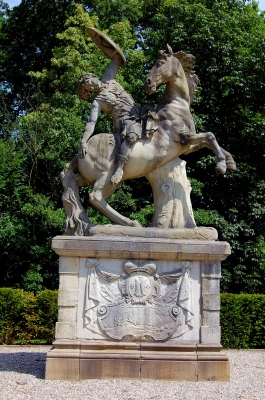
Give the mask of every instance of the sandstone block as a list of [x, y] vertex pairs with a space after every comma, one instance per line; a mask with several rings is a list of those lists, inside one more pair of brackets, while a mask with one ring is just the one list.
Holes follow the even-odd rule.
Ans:
[[71, 322], [75, 323], [76, 321], [76, 319], [77, 307], [60, 307], [58, 311], [58, 322]]
[[79, 359], [68, 358], [50, 358], [47, 354], [46, 363], [45, 379], [50, 380], [58, 380], [75, 381], [79, 381]]
[[201, 326], [201, 343], [204, 344], [220, 344], [221, 334], [220, 327], [218, 326]]
[[186, 381], [196, 381], [197, 379], [196, 369], [197, 363], [196, 361], [183, 361], [161, 360], [143, 360], [141, 363], [141, 379], [156, 379], [163, 380]]
[[59, 289], [58, 294], [58, 306], [76, 306], [77, 304], [78, 290], [76, 289], [63, 290]]
[[211, 262], [203, 261], [201, 264], [201, 276], [204, 277], [221, 278], [221, 266], [220, 262], [214, 261], [216, 262]]
[[213, 278], [207, 278], [203, 277], [202, 280], [202, 294], [218, 294], [219, 296], [220, 290], [220, 280], [218, 277], [217, 279]]
[[226, 381], [230, 382], [230, 365], [229, 361], [216, 361], [210, 360], [212, 361], [198, 361], [198, 381], [219, 381], [223, 382]]
[[60, 290], [65, 290], [78, 289], [78, 275], [76, 274], [64, 273], [60, 273], [59, 282], [59, 286]]
[[59, 273], [63, 273], [65, 272], [69, 273], [78, 274], [79, 264], [79, 258], [77, 257], [69, 257], [61, 256], [59, 262]]
[[76, 339], [76, 323], [66, 322], [57, 322], [56, 325], [56, 329], [55, 338], [58, 339], [72, 339], [72, 340]]
[[219, 326], [220, 322], [220, 315], [219, 311], [208, 311], [204, 310], [203, 312], [202, 319], [202, 325], [205, 326]]
[[218, 294], [203, 294], [202, 298], [202, 302], [203, 310], [220, 310], [220, 295]]

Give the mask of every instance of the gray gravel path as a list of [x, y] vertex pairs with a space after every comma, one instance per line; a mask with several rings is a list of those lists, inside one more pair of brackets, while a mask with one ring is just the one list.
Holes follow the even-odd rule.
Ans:
[[48, 399], [57, 400], [91, 400], [118, 400], [155, 399], [208, 400], [215, 399], [220, 400], [224, 399], [265, 400], [265, 350], [231, 350], [227, 352], [230, 358], [231, 366], [231, 382], [203, 382], [199, 383], [187, 382], [147, 381], [101, 380], [88, 380], [80, 382], [44, 381], [45, 361], [45, 355], [51, 346], [0, 346], [0, 400], [34, 399], [39, 400]]

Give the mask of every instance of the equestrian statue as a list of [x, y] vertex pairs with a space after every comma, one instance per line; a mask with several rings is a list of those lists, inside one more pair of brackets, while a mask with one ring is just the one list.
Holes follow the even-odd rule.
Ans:
[[[88, 33], [96, 45], [112, 60], [101, 80], [94, 74], [88, 73], [80, 79], [78, 92], [80, 99], [88, 100], [92, 93], [96, 94], [91, 109], [90, 119], [85, 128], [78, 155], [62, 170], [61, 179], [64, 187], [63, 204], [67, 217], [65, 235], [90, 235], [94, 226], [89, 220], [79, 198], [79, 187], [93, 185], [93, 189], [89, 196], [90, 203], [116, 225], [141, 228], [140, 222], [124, 217], [107, 203], [106, 199], [126, 180], [144, 176], [151, 182], [155, 207], [152, 228], [196, 228], [189, 197], [191, 188], [186, 176], [185, 162], [178, 157], [194, 152], [204, 147], [211, 149], [216, 156], [216, 170], [224, 175], [227, 169], [236, 170], [236, 164], [231, 154], [219, 146], [214, 134], [210, 132], [197, 133], [190, 108], [199, 80], [193, 69], [195, 60], [194, 56], [181, 51], [174, 53], [168, 44], [166, 50], [159, 51], [159, 55], [144, 84], [146, 92], [153, 94], [159, 86], [165, 84], [164, 94], [156, 109], [148, 105], [141, 107], [136, 104], [133, 99], [114, 78], [119, 67], [127, 63], [120, 48], [103, 33], [95, 28], [89, 28]], [[92, 136], [100, 112], [108, 113], [113, 119], [114, 134], [103, 133]]]

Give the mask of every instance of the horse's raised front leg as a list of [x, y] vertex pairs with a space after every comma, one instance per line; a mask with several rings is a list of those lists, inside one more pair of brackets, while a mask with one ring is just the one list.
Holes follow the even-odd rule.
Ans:
[[105, 200], [107, 198], [118, 188], [118, 185], [113, 185], [110, 180], [111, 175], [109, 171], [102, 174], [100, 178], [95, 182], [93, 189], [89, 196], [90, 203], [103, 214], [107, 217], [113, 222], [120, 225], [127, 226], [137, 227], [141, 227], [140, 223], [135, 220], [131, 220], [123, 216], [111, 207]]
[[[191, 135], [183, 135], [183, 137], [180, 143], [186, 143], [191, 145], [191, 147], [195, 145], [195, 146], [199, 146], [199, 148], [204, 147], [210, 148], [215, 154], [216, 158], [216, 170], [222, 174], [225, 174], [227, 167], [226, 160], [226, 156], [220, 147], [216, 139], [214, 134], [210, 132], [205, 132], [207, 133], [202, 133]], [[187, 154], [195, 150], [190, 151], [188, 150], [183, 154]]]
[[[232, 153], [230, 153], [221, 147], [220, 148], [223, 153], [224, 153], [226, 160], [226, 164], [227, 168], [236, 171], [237, 169], [236, 163], [234, 160], [231, 154]], [[183, 154], [187, 155], [191, 153], [195, 152], [205, 147], [211, 149], [213, 148], [206, 143], [204, 142], [200, 142], [202, 143], [195, 144], [190, 146], [186, 152]]]

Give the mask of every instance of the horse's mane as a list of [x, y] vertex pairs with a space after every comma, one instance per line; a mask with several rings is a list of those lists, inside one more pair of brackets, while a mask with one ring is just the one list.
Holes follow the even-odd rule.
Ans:
[[195, 62], [195, 57], [191, 54], [187, 54], [183, 51], [179, 51], [179, 52], [173, 54], [174, 57], [178, 58], [184, 70], [188, 85], [189, 89], [190, 100], [190, 104], [192, 103], [196, 90], [197, 85], [201, 83], [198, 77], [193, 69]]
[[195, 63], [195, 58], [192, 54], [188, 54], [183, 51], [180, 51], [176, 53], [173, 53], [172, 49], [168, 44], [167, 47], [167, 51], [163, 50], [159, 52], [159, 56], [172, 55], [179, 60], [183, 68], [186, 78], [188, 84], [190, 100], [190, 104], [192, 103], [196, 91], [196, 87], [200, 84], [200, 81], [194, 70], [192, 68], [194, 67]]

